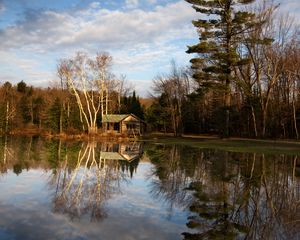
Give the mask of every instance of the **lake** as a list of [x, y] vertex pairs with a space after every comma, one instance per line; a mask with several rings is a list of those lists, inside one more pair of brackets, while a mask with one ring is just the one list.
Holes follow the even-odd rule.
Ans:
[[37, 137], [2, 137], [0, 141], [0, 240], [23, 239], [66, 239], [70, 240], [97, 239], [163, 239], [170, 240], [183, 239], [187, 240], [196, 239], [300, 239], [300, 156], [289, 154], [240, 153], [209, 149], [194, 148], [178, 144], [166, 144], [135, 142], [122, 143], [104, 142], [87, 142], [52, 140], [47, 140]]

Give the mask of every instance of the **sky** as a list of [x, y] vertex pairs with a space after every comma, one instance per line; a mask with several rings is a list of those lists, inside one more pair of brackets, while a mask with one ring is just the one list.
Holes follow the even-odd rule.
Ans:
[[[141, 96], [147, 96], [151, 89], [152, 80], [159, 74], [168, 72], [170, 68], [170, 62], [174, 59], [179, 66], [188, 66], [191, 56], [185, 53], [187, 46], [198, 42], [197, 31], [190, 22], [200, 17], [189, 4], [182, 0], [104, 0], [100, 1], [88, 0], [0, 0], [0, 84], [9, 81], [14, 84], [23, 80], [29, 85], [40, 87], [51, 86], [57, 80], [56, 67], [59, 59], [73, 57], [78, 50], [88, 53], [92, 57], [98, 52], [108, 52], [113, 58], [112, 72], [117, 76], [126, 75], [127, 80]], [[282, 0], [281, 10], [295, 16], [295, 21], [300, 21], [300, 0]]]

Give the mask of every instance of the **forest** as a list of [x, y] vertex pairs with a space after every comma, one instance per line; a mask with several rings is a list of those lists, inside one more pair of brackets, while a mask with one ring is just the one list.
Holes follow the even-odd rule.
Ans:
[[166, 69], [166, 73], [158, 73], [152, 83], [151, 96], [141, 99], [127, 82], [125, 76], [117, 77], [112, 71], [113, 57], [107, 52], [98, 52], [94, 58], [83, 52], [79, 52], [69, 59], [63, 58], [58, 61], [57, 68], [58, 82], [47, 88], [39, 88], [29, 85], [23, 80], [14, 85], [4, 80], [0, 88], [0, 134], [32, 133], [59, 134], [101, 134], [101, 119], [104, 114], [113, 114], [132, 113], [147, 122], [147, 132], [171, 133], [178, 137], [184, 134], [214, 134], [222, 137], [281, 138], [299, 139], [300, 111], [300, 40], [296, 22], [289, 16], [280, 14], [280, 6], [272, 4], [268, 1], [239, 0], [209, 1], [186, 0], [200, 15], [192, 23], [199, 35], [199, 42], [182, 50], [191, 56], [191, 66], [178, 66], [175, 60], [171, 60], [171, 69]]
[[[96, 134], [101, 125], [101, 113], [97, 112], [95, 107], [96, 101], [91, 99], [96, 97], [94, 96], [90, 97], [91, 92], [86, 93], [89, 97], [85, 100], [83, 91], [77, 89], [75, 94], [67, 89], [55, 87], [46, 89], [29, 86], [23, 81], [14, 86], [8, 82], [4, 83], [1, 87], [0, 122], [0, 130], [2, 134], [23, 134], [62, 135], [78, 135], [83, 133]], [[126, 113], [130, 112], [143, 119], [144, 115], [143, 109], [138, 98], [133, 90], [130, 95], [124, 95], [120, 96], [117, 92], [113, 91], [109, 95], [111, 100], [107, 100], [108, 105], [103, 108], [115, 113]], [[81, 96], [76, 99], [76, 94]], [[88, 113], [93, 111], [93, 115]], [[92, 101], [85, 101], [88, 99]], [[92, 124], [95, 122], [94, 127]]]

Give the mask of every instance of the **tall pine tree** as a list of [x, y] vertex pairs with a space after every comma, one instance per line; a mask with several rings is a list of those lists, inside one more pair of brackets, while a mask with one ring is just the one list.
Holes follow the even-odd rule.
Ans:
[[192, 67], [194, 71], [194, 77], [201, 87], [212, 88], [219, 92], [223, 96], [225, 120], [224, 136], [229, 137], [229, 112], [231, 105], [231, 87], [234, 80], [234, 67], [248, 63], [248, 59], [242, 59], [237, 51], [241, 46], [243, 34], [257, 24], [255, 20], [255, 14], [241, 10], [243, 5], [254, 2], [256, 0], [185, 0], [189, 3], [193, 4], [193, 8], [198, 12], [202, 14], [202, 18], [197, 20], [193, 21], [193, 25], [198, 29], [200, 43], [188, 47], [187, 53], [194, 53], [198, 54], [196, 58], [191, 59]]

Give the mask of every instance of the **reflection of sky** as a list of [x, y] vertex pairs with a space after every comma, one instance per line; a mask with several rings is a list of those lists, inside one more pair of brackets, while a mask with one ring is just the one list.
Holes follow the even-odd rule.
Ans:
[[[41, 202], [45, 202], [47, 197], [49, 194], [46, 183], [46, 181], [50, 173], [46, 173], [42, 170], [32, 170], [28, 171], [24, 171], [18, 176], [10, 170], [6, 176], [0, 180], [0, 186], [1, 191], [0, 198], [0, 202], [2, 202], [19, 205], [22, 204], [32, 204], [36, 201]], [[35, 194], [39, 192], [41, 194]]]
[[0, 239], [6, 240], [17, 239], [82, 239], [159, 239], [182, 239], [181, 233], [187, 230], [185, 226], [187, 213], [178, 208], [174, 208], [170, 219], [168, 210], [164, 204], [159, 201], [152, 198], [150, 194], [149, 183], [146, 179], [152, 165], [149, 163], [140, 163], [136, 173], [130, 181], [122, 184], [121, 188], [122, 194], [115, 196], [107, 202], [105, 206], [108, 216], [102, 222], [90, 222], [88, 218], [82, 218], [73, 222], [65, 215], [53, 213], [51, 210], [52, 206], [52, 198], [54, 189], [50, 189], [48, 183], [51, 173], [43, 170], [34, 170], [24, 171], [18, 176], [11, 171], [1, 177], [0, 184], [1, 193], [0, 194]]

